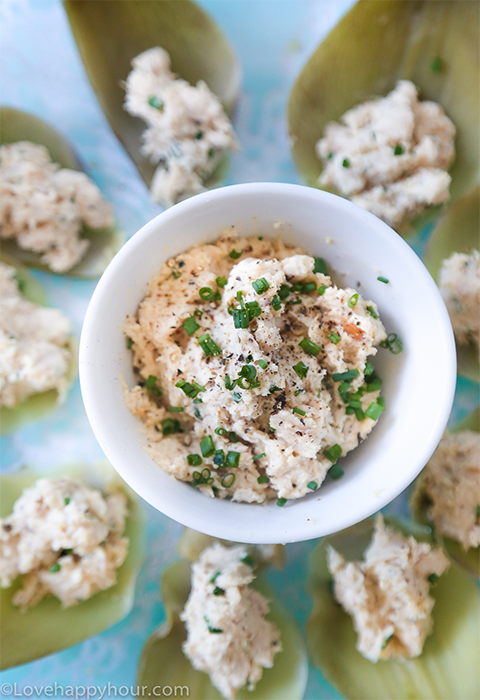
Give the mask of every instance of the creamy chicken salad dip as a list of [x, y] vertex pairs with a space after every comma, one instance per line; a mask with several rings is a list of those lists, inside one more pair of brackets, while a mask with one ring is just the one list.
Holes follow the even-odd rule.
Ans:
[[429, 206], [444, 203], [449, 197], [450, 176], [447, 171], [453, 161], [455, 153], [454, 147], [455, 127], [438, 103], [427, 101], [419, 101], [416, 87], [411, 81], [401, 80], [392, 92], [385, 97], [366, 102], [346, 112], [341, 118], [341, 123], [333, 122], [327, 125], [324, 137], [317, 142], [315, 151], [325, 166], [318, 183], [333, 188], [360, 206], [370, 211], [393, 227], [399, 226], [420, 213]]
[[245, 546], [226, 547], [217, 543], [203, 551], [198, 562], [192, 564], [192, 589], [181, 618], [185, 623], [188, 636], [183, 645], [184, 652], [196, 669], [209, 674], [212, 684], [228, 699], [234, 698], [239, 688], [253, 689], [262, 676], [264, 668], [273, 667], [275, 653], [281, 651], [280, 631], [265, 618], [269, 610], [268, 600], [250, 586], [255, 577], [253, 560]]
[[440, 290], [447, 306], [456, 338], [459, 343], [466, 344], [473, 341], [480, 350], [480, 254], [479, 250], [473, 250], [470, 254], [460, 253], [454, 253], [447, 259], [443, 260], [440, 272]]
[[82, 259], [91, 242], [81, 236], [83, 226], [98, 229], [111, 226], [113, 222], [111, 208], [91, 179], [84, 173], [64, 168], [52, 162], [48, 151], [44, 146], [24, 141], [0, 146], [0, 238], [13, 239], [20, 248], [42, 254], [40, 260], [53, 271], [59, 273], [67, 272]]
[[72, 357], [69, 347], [72, 329], [70, 321], [58, 310], [41, 306], [26, 299], [21, 295], [15, 268], [0, 261], [0, 405], [12, 408], [32, 395], [53, 389], [57, 390], [60, 402], [64, 398], [68, 387], [68, 372]]
[[464, 431], [458, 433], [445, 435], [421, 476], [421, 487], [422, 497], [426, 500], [428, 516], [438, 532], [459, 541], [465, 549], [480, 546], [480, 434], [472, 431]]
[[228, 150], [238, 150], [237, 138], [219, 100], [209, 89], [204, 81], [199, 81], [194, 87], [185, 80], [176, 77], [170, 70], [170, 56], [164, 49], [157, 47], [143, 52], [131, 61], [133, 68], [126, 81], [125, 109], [131, 115], [140, 117], [148, 125], [143, 134], [141, 151], [157, 168], [151, 184], [151, 192], [154, 200], [167, 207], [187, 197], [205, 190], [204, 184], [216, 168]]
[[127, 511], [127, 500], [125, 495], [119, 492], [105, 496], [98, 490], [66, 477], [53, 479], [42, 478], [24, 492], [14, 505], [12, 514], [0, 520], [0, 585], [4, 588], [9, 587], [18, 576], [22, 575], [22, 587], [13, 594], [13, 604], [25, 608], [35, 606], [47, 593], [56, 596], [67, 607], [89, 598], [97, 592], [112, 587], [116, 582], [116, 571], [127, 557], [128, 539], [123, 536]]
[[429, 593], [430, 587], [449, 566], [448, 560], [439, 548], [433, 549], [428, 543], [416, 541], [413, 536], [407, 537], [390, 527], [386, 527], [380, 514], [376, 520], [373, 538], [364, 555], [363, 561], [349, 562], [330, 545], [327, 551], [329, 569], [333, 577], [335, 598], [352, 617], [354, 626], [358, 636], [357, 648], [360, 653], [372, 662], [398, 657], [416, 657], [421, 654], [426, 637], [433, 631], [432, 611], [435, 601]]
[[374, 302], [366, 300], [353, 288], [342, 289], [333, 284], [323, 259], [305, 255], [302, 250], [262, 236], [239, 239], [233, 227], [217, 243], [197, 246], [167, 261], [151, 281], [135, 317], [128, 318], [124, 328], [139, 383], [125, 393], [128, 409], [143, 422], [149, 456], [166, 472], [201, 489], [207, 495], [259, 504], [276, 495], [279, 505], [317, 490], [328, 473], [335, 479], [344, 473], [336, 463], [339, 457], [356, 448], [374, 427], [386, 404], [380, 394], [381, 381], [368, 359], [377, 353], [377, 346], [390, 344]]

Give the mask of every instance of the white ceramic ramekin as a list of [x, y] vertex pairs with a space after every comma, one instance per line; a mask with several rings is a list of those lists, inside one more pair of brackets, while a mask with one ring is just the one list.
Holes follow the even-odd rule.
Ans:
[[[421, 261], [404, 240], [378, 218], [340, 197], [311, 188], [291, 184], [255, 183], [221, 188], [192, 197], [159, 215], [131, 238], [117, 254], [98, 283], [87, 312], [80, 346], [80, 380], [86, 411], [98, 441], [113, 466], [134, 491], [160, 511], [190, 528], [230, 540], [259, 543], [295, 542], [323, 536], [357, 523], [386, 505], [412, 482], [434, 451], [447, 422], [453, 400], [456, 371], [455, 346], [449, 318], [437, 287]], [[367, 440], [340, 462], [346, 475], [309, 495], [279, 508], [274, 502], [261, 506], [208, 498], [193, 487], [167, 476], [145, 453], [139, 423], [126, 409], [122, 395], [122, 378], [133, 387], [134, 381], [130, 355], [121, 328], [127, 314], [134, 314], [150, 279], [166, 259], [199, 243], [216, 240], [224, 228], [234, 225], [245, 235], [282, 236], [287, 242], [296, 243], [313, 255], [324, 257], [336, 271], [339, 283], [359, 288], [362, 295], [377, 302], [384, 325], [403, 340], [404, 350], [400, 356], [383, 349], [374, 361], [383, 379], [386, 410]], [[388, 285], [377, 280], [379, 274], [389, 279]]]

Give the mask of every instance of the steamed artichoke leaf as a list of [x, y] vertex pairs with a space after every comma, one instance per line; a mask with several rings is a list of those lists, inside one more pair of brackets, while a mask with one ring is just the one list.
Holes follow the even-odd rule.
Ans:
[[[41, 261], [41, 254], [19, 247], [13, 238], [2, 240], [2, 251], [30, 267], [55, 274], [80, 278], [93, 279], [100, 277], [104, 270], [125, 241], [125, 234], [115, 225], [101, 229], [92, 229], [83, 225], [81, 236], [90, 240], [91, 244], [85, 255], [79, 263], [69, 270], [63, 273], [57, 273]], [[81, 162], [67, 141], [48, 124], [32, 114], [5, 107], [0, 107], [0, 145], [8, 144], [20, 141], [29, 141], [46, 147], [53, 162], [58, 163], [61, 167], [81, 171], [85, 170]]]
[[[156, 686], [189, 686], [189, 696], [198, 700], [217, 700], [222, 697], [218, 690], [212, 686], [208, 675], [194, 669], [182, 650], [182, 644], [187, 635], [184, 625], [179, 619], [179, 615], [187, 600], [191, 587], [191, 563], [181, 559], [166, 569], [162, 576], [162, 592], [168, 619], [147, 641], [143, 649], [139, 664], [137, 683], [150, 689]], [[273, 669], [264, 669], [262, 678], [257, 685], [254, 691], [241, 690], [237, 696], [240, 700], [249, 698], [253, 700], [301, 700], [307, 683], [308, 667], [305, 648], [295, 622], [285, 611], [276, 599], [272, 589], [261, 575], [251, 585], [270, 600], [270, 611], [268, 618], [281, 630], [282, 650], [275, 656]]]
[[129, 539], [129, 550], [126, 560], [118, 570], [116, 584], [111, 588], [96, 594], [89, 599], [69, 608], [63, 608], [59, 600], [49, 595], [36, 606], [23, 613], [11, 602], [14, 592], [22, 585], [19, 579], [9, 588], [0, 590], [0, 615], [2, 622], [0, 630], [0, 641], [2, 650], [0, 667], [4, 669], [34, 660], [69, 647], [99, 633], [123, 619], [133, 607], [135, 582], [144, 558], [144, 526], [142, 509], [135, 495], [121, 480], [107, 462], [91, 465], [70, 465], [51, 472], [43, 473], [25, 468], [16, 473], [0, 476], [0, 516], [4, 517], [12, 512], [13, 505], [25, 489], [32, 485], [39, 477], [67, 475], [110, 493], [120, 489], [127, 494], [129, 503], [125, 534]]
[[318, 544], [312, 552], [308, 588], [314, 596], [314, 608], [307, 625], [307, 645], [312, 663], [319, 668], [326, 679], [349, 700], [406, 700], [450, 700], [455, 697], [470, 700], [477, 698], [480, 690], [477, 669], [480, 646], [478, 619], [480, 611], [478, 590], [474, 580], [453, 563], [447, 573], [441, 576], [432, 591], [436, 601], [433, 612], [434, 628], [432, 635], [427, 638], [422, 655], [416, 659], [380, 661], [374, 664], [363, 657], [355, 648], [357, 640], [351, 617], [336, 602], [331, 591], [331, 575], [327, 568], [326, 547], [329, 542], [350, 559], [361, 559], [368, 538], [369, 524], [361, 523], [358, 533], [351, 528]]
[[[131, 69], [131, 60], [145, 50], [159, 46], [166, 50], [171, 57], [172, 69], [177, 75], [194, 85], [200, 80], [204, 80], [212, 91], [220, 100], [228, 112], [232, 110], [240, 86], [240, 68], [235, 52], [217, 24], [191, 0], [163, 0], [157, 3], [146, 0], [113, 0], [106, 2], [95, 0], [63, 0], [73, 34], [89, 80], [112, 129], [134, 163], [145, 183], [149, 186], [156, 168], [140, 151], [142, 134], [146, 127], [142, 120], [127, 113], [123, 108], [125, 93], [123, 86]], [[219, 164], [217, 169], [220, 173], [225, 164]], [[211, 176], [214, 182], [218, 179], [215, 173]]]
[[[196, 561], [204, 549], [215, 542], [219, 542], [227, 546], [242, 544], [216, 538], [196, 531], [192, 529], [185, 528], [177, 545], [177, 550], [180, 556], [190, 561]], [[284, 568], [285, 560], [285, 545], [261, 545], [247, 546], [260, 570], [265, 568], [272, 564], [278, 569]]]
[[[306, 184], [319, 187], [317, 180], [322, 170], [321, 162], [315, 154], [315, 144], [322, 137], [329, 122], [338, 120], [349, 109], [367, 100], [388, 94], [399, 79], [410, 79], [419, 89], [420, 98], [439, 102], [457, 127], [455, 163], [452, 168], [451, 196], [454, 201], [479, 180], [480, 145], [479, 116], [480, 92], [478, 45], [479, 41], [479, 7], [478, 3], [418, 0], [409, 1], [397, 0], [372, 2], [360, 0], [324, 40], [304, 67], [291, 92], [288, 107], [288, 119], [294, 163]], [[409, 234], [424, 224], [422, 216], [408, 227]], [[432, 62], [440, 60], [440, 71], [432, 71]]]
[[[31, 395], [25, 400], [13, 407], [0, 405], [0, 435], [8, 435], [28, 424], [44, 418], [59, 406], [59, 394], [55, 388], [45, 392]], [[38, 281], [34, 278], [23, 264], [6, 253], [2, 250], [0, 254], [0, 261], [16, 268], [16, 277], [21, 288], [22, 295], [30, 301], [43, 306], [48, 305], [46, 292]], [[69, 341], [68, 348], [72, 354], [67, 375], [67, 381], [70, 388], [78, 375], [78, 340], [72, 336]]]

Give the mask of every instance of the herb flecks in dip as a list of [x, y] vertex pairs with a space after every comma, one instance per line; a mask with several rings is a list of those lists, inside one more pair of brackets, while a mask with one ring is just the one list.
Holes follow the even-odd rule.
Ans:
[[346, 112], [341, 118], [341, 123], [333, 122], [327, 125], [324, 137], [316, 143], [316, 153], [325, 165], [319, 180], [320, 184], [332, 187], [360, 206], [370, 211], [393, 227], [399, 226], [420, 213], [427, 207], [445, 202], [449, 197], [450, 176], [446, 173], [454, 158], [454, 145], [455, 127], [440, 105], [431, 101], [419, 101], [415, 84], [402, 79], [388, 96], [360, 104]]
[[381, 382], [367, 358], [376, 354], [378, 345], [387, 338], [374, 301], [365, 301], [355, 289], [341, 289], [332, 284], [323, 260], [305, 255], [301, 249], [261, 237], [237, 238], [233, 229], [215, 243], [198, 246], [169, 260], [152, 280], [135, 318], [127, 319], [125, 332], [139, 379], [138, 385], [126, 393], [127, 406], [143, 423], [148, 439], [147, 451], [160, 467], [176, 478], [193, 484], [209, 495], [257, 504], [278, 495], [278, 505], [316, 490], [329, 472], [336, 479], [344, 473], [335, 462], [367, 437], [385, 407], [379, 393]]

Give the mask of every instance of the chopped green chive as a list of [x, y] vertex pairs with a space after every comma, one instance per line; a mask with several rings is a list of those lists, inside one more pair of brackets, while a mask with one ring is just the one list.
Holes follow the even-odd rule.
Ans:
[[272, 299], [271, 303], [272, 307], [275, 311], [279, 311], [281, 307], [282, 302], [279, 296], [275, 295]]
[[200, 447], [203, 457], [206, 458], [210, 456], [214, 453], [215, 449], [214, 442], [212, 436], [208, 435], [200, 441]]
[[430, 67], [431, 67], [431, 71], [437, 73], [441, 71], [443, 64], [441, 58], [437, 56], [433, 60]]
[[304, 338], [299, 344], [299, 345], [304, 351], [313, 356], [317, 356], [320, 351], [320, 346], [319, 346], [308, 338]]
[[196, 309], [194, 312], [194, 316], [200, 319], [201, 319], [203, 315], [203, 311], [199, 310], [201, 309]]
[[403, 349], [403, 345], [401, 341], [395, 333], [390, 333], [385, 340], [382, 340], [379, 344], [381, 348], [388, 349], [394, 354], [398, 354], [401, 353]]
[[318, 489], [318, 483], [314, 481], [312, 481], [307, 484], [307, 488], [314, 491], [314, 490]]
[[221, 485], [226, 488], [228, 488], [232, 487], [235, 482], [236, 478], [236, 474], [230, 473], [224, 476], [221, 480]]
[[189, 336], [192, 336], [200, 327], [200, 326], [197, 322], [193, 316], [192, 316], [183, 321], [182, 325], [184, 329]]
[[197, 471], [193, 473], [193, 482], [192, 482], [194, 486], [205, 485], [203, 484], [209, 485], [213, 484], [214, 480], [211, 476], [211, 471], [209, 468], [205, 468], [200, 472]]
[[266, 475], [262, 475], [257, 478], [257, 482], [260, 484], [265, 484], [270, 482], [270, 478]]
[[394, 633], [393, 632], [390, 636], [385, 639], [381, 647], [382, 650], [386, 648], [386, 647], [393, 638], [394, 637]]
[[162, 421], [162, 432], [164, 436], [167, 436], [176, 433], [182, 433], [183, 431], [182, 427], [180, 423], [177, 419], [169, 418]]
[[155, 386], [157, 379], [158, 378], [154, 375], [149, 375], [149, 376], [145, 383], [145, 387], [149, 390], [152, 390]]
[[189, 466], [200, 466], [202, 463], [202, 457], [198, 454], [191, 454], [187, 455], [187, 462]]
[[201, 287], [199, 291], [199, 295], [202, 300], [207, 301], [212, 299], [214, 295], [214, 294], [213, 290], [209, 287]]
[[260, 459], [266, 456], [266, 453], [263, 452], [253, 457], [253, 461], [259, 460]]
[[219, 576], [221, 575], [221, 571], [219, 571], [210, 579], [209, 583], [214, 584], [215, 584], [218, 577]]
[[359, 421], [360, 422], [364, 420], [366, 416], [362, 409], [358, 407], [355, 407], [354, 410], [355, 415], [358, 422]]
[[342, 162], [342, 166], [345, 168], [349, 168], [350, 166], [350, 160], [348, 158], [344, 158]]
[[239, 437], [233, 432], [229, 432], [229, 437], [230, 441], [234, 443], [238, 443], [239, 441]]
[[234, 392], [232, 395], [233, 400], [237, 403], [239, 403], [240, 402], [242, 397], [240, 396], [242, 395], [237, 392]]
[[202, 416], [200, 411], [198, 407], [196, 405], [194, 409], [194, 414], [197, 419], [202, 419]]
[[207, 333], [199, 337], [198, 341], [204, 352], [208, 356], [217, 355], [222, 353], [221, 348], [211, 339], [209, 334]]
[[164, 101], [159, 98], [155, 96], [151, 96], [148, 100], [148, 104], [152, 107], [160, 111], [163, 111], [164, 107]]
[[245, 364], [240, 371], [239, 376], [245, 378], [249, 380], [251, 380], [255, 378], [257, 373], [256, 370], [255, 366], [250, 364]]
[[290, 293], [291, 289], [289, 285], [287, 284], [282, 284], [279, 289], [278, 292], [278, 296], [282, 301], [288, 297]]
[[61, 565], [57, 562], [55, 562], [51, 567], [50, 565], [49, 571], [52, 573], [56, 573], [60, 571], [61, 569]]
[[298, 414], [302, 416], [305, 416], [306, 414], [306, 412], [302, 409], [295, 407], [292, 410], [293, 413]]
[[227, 454], [225, 461], [225, 464], [227, 468], [238, 468], [240, 459], [240, 453], [236, 451], [229, 451]]
[[133, 342], [132, 338], [127, 338], [127, 349], [131, 350], [133, 346]]
[[16, 280], [19, 292], [23, 295], [26, 290], [26, 283], [25, 279], [21, 278], [17, 272], [14, 276], [15, 281]]
[[276, 386], [277, 385], [271, 385], [269, 389], [269, 393], [272, 394], [278, 391], [282, 391], [282, 389], [281, 388]]
[[214, 148], [210, 148], [208, 152], [208, 156], [209, 158], [213, 158], [215, 154], [215, 150]]
[[348, 301], [348, 305], [350, 308], [354, 308], [356, 305], [358, 301], [359, 295], [358, 293], [353, 294]]
[[258, 362], [259, 367], [265, 370], [268, 366], [268, 362], [262, 359], [259, 359]]
[[318, 294], [321, 296], [323, 296], [327, 288], [327, 286], [325, 285], [320, 285], [318, 289]]
[[375, 402], [371, 402], [365, 412], [365, 415], [373, 420], [378, 420], [381, 414], [384, 410], [384, 406], [381, 405], [381, 403], [373, 401]]
[[344, 472], [342, 468], [341, 468], [336, 464], [334, 464], [328, 471], [328, 475], [334, 480], [336, 480], [340, 478], [344, 475]]
[[368, 361], [367, 360], [365, 367], [364, 374], [365, 376], [369, 376], [373, 374], [374, 370], [374, 366]]
[[226, 286], [227, 282], [227, 278], [226, 278], [222, 276], [218, 276], [216, 279], [216, 282], [219, 288], [220, 287], [222, 289]]
[[260, 295], [261, 294], [265, 293], [269, 288], [269, 284], [267, 280], [263, 277], [257, 279], [252, 282], [252, 285], [256, 293]]
[[298, 362], [298, 363], [293, 366], [293, 369], [300, 379], [304, 379], [307, 375], [309, 368], [308, 366], [301, 361]]
[[477, 505], [475, 509], [475, 512], [476, 518], [480, 518], [480, 505]]
[[175, 406], [170, 406], [169, 411], [172, 412], [183, 412], [184, 410], [184, 408], [183, 407]]
[[335, 463], [342, 454], [342, 448], [337, 443], [330, 448], [324, 450], [323, 453], [332, 463]]
[[316, 273], [321, 273], [325, 275], [328, 275], [328, 269], [326, 261], [322, 258], [320, 257], [315, 257], [314, 260], [314, 265], [313, 272]]
[[218, 467], [222, 467], [224, 465], [225, 459], [225, 454], [223, 449], [215, 450], [215, 451], [213, 459], [213, 463]]
[[185, 394], [187, 396], [194, 399], [198, 394], [200, 390], [199, 385], [195, 386], [192, 384], [184, 380], [180, 380], [174, 385], [181, 389]]
[[66, 497], [64, 500], [64, 503], [66, 507], [71, 501], [71, 498], [70, 497]]
[[234, 323], [235, 328], [246, 329], [249, 327], [250, 320], [250, 316], [248, 311], [244, 309], [234, 309], [232, 315]]
[[379, 316], [373, 307], [373, 306], [370, 305], [366, 307], [367, 312], [375, 319], [378, 319], [379, 317]]
[[299, 395], [305, 391], [304, 389], [296, 389], [294, 393], [295, 397]]
[[203, 133], [202, 131], [198, 131], [195, 135], [195, 139], [200, 140], [203, 138]]
[[228, 433], [227, 432], [225, 428], [219, 427], [220, 428], [216, 428], [214, 431], [216, 434], [221, 436], [226, 437]]
[[427, 579], [431, 585], [434, 585], [438, 579], [438, 575], [434, 573], [431, 573], [427, 578]]
[[177, 270], [172, 270], [172, 275], [175, 279], [179, 279], [181, 275], [181, 272]]
[[225, 388], [230, 391], [234, 389], [237, 383], [237, 379], [236, 379], [232, 381], [229, 376], [228, 373], [225, 377], [224, 384], [225, 384]]
[[312, 281], [311, 282], [307, 282], [302, 285], [301, 290], [302, 293], [306, 294], [316, 290], [317, 289], [316, 282]]
[[360, 374], [359, 369], [353, 369], [340, 373], [336, 373], [332, 375], [333, 382], [339, 382], [351, 380], [359, 376]]
[[277, 500], [277, 506], [282, 507], [284, 506], [287, 500], [287, 499], [282, 497]]
[[250, 316], [250, 320], [261, 315], [262, 310], [257, 301], [251, 301], [253, 302], [248, 302], [244, 305], [248, 311]]
[[253, 568], [255, 564], [254, 565], [254, 561], [251, 555], [250, 554], [246, 554], [241, 560], [241, 562]]
[[377, 280], [386, 284], [389, 283], [389, 280], [386, 278], [382, 276], [378, 276], [377, 279]]
[[223, 630], [218, 628], [215, 628], [211, 626], [207, 617], [205, 616], [204, 615], [204, 619], [207, 625], [208, 631], [211, 633], [223, 633]]
[[216, 585], [213, 591], [213, 595], [218, 596], [224, 595], [225, 594], [225, 590], [217, 586]]
[[400, 144], [396, 144], [394, 148], [394, 155], [397, 156], [402, 155], [404, 152], [404, 147]]
[[288, 305], [297, 305], [302, 303], [302, 300], [300, 299], [296, 299], [294, 300], [290, 300], [285, 303]]
[[262, 241], [263, 240], [263, 236], [258, 236], [258, 240]]
[[333, 159], [333, 158], [335, 154], [334, 152], [330, 152], [327, 157], [329, 160]]
[[331, 331], [328, 337], [331, 342], [336, 345], [337, 344], [339, 343], [341, 339], [339, 335], [336, 332], [332, 331]]
[[232, 249], [229, 254], [232, 259], [236, 260], [240, 258], [243, 252], [243, 250], [239, 252], [238, 252], [234, 249]]

